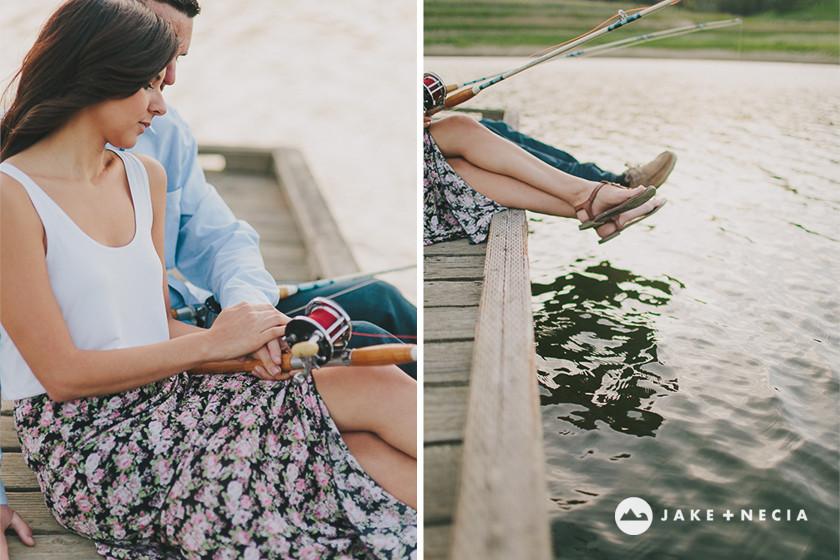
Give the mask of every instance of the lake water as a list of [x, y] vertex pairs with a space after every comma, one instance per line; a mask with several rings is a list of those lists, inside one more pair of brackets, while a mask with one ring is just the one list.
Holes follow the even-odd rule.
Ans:
[[[642, 163], [667, 148], [678, 154], [677, 168], [659, 193], [670, 202], [660, 213], [600, 247], [593, 231], [579, 232], [573, 221], [531, 214], [529, 244], [543, 422], [551, 500], [552, 537], [556, 558], [753, 558], [757, 559], [838, 558], [838, 457], [840, 384], [840, 70], [837, 66], [702, 61], [590, 59], [549, 62], [492, 87], [469, 102], [473, 106], [510, 108], [519, 112], [521, 130], [608, 170], [622, 172], [625, 162]], [[521, 59], [427, 58], [424, 65], [453, 84], [517, 66]], [[627, 497], [642, 497], [652, 507], [653, 523], [642, 535], [630, 536], [619, 530], [614, 518], [618, 504]], [[752, 509], [753, 522], [741, 517]]]
[[[300, 148], [362, 270], [373, 271], [417, 262], [417, 162], [419, 121], [417, 114], [417, 8], [414, 2], [382, 2], [366, 0], [320, 2], [259, 0], [246, 3], [205, 1], [196, 19], [191, 52], [179, 63], [178, 82], [165, 92], [166, 99], [189, 122], [199, 143], [250, 146], [292, 146]], [[37, 36], [38, 29], [61, 0], [0, 0], [0, 82], [4, 86]], [[416, 302], [417, 270], [411, 270], [384, 276]]]

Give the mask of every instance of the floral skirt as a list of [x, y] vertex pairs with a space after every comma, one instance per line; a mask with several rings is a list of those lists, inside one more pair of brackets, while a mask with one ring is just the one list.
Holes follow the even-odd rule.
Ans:
[[488, 235], [492, 216], [506, 208], [471, 188], [450, 166], [436, 144], [429, 130], [424, 130], [424, 161], [423, 207], [424, 215], [424, 246], [452, 239], [468, 237], [472, 243], [479, 243], [484, 241]]
[[250, 375], [193, 377], [182, 375], [120, 394], [57, 403], [42, 395], [16, 402], [15, 419], [26, 463], [36, 473], [49, 510], [65, 528], [94, 540], [101, 555], [116, 559], [233, 559], [414, 558], [416, 554], [416, 511], [396, 500], [370, 479], [347, 449], [312, 381], [302, 384], [262, 381]]

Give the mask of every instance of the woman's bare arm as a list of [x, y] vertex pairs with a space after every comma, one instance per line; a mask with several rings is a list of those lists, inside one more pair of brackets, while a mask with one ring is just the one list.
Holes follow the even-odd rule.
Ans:
[[[46, 265], [45, 233], [39, 217], [22, 186], [8, 175], [0, 174], [0, 320], [25, 360], [52, 399], [59, 401], [126, 390], [157, 381], [205, 362], [233, 358], [247, 354], [282, 334], [279, 312], [269, 305], [233, 307], [221, 315], [211, 330], [182, 332], [182, 336], [157, 344], [125, 349], [99, 351], [81, 350], [75, 346], [50, 286]], [[162, 215], [159, 211], [160, 174], [152, 177], [156, 215], [154, 229], [155, 242], [162, 256]], [[162, 289], [166, 289], [164, 276]]]

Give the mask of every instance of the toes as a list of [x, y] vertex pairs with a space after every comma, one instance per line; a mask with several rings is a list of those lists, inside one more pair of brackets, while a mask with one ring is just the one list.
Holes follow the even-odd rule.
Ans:
[[640, 186], [632, 189], [611, 184], [609, 184], [598, 194], [593, 202], [593, 210], [596, 215], [607, 211], [611, 208], [623, 203], [632, 198], [638, 195], [644, 191], [645, 187]]
[[619, 228], [616, 224], [614, 220], [609, 220], [602, 225], [594, 229], [598, 235], [602, 239], [616, 232]]

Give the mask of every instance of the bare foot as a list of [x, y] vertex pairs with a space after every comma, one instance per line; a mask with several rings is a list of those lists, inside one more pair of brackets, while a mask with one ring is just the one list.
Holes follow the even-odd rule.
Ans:
[[596, 229], [596, 231], [601, 238], [599, 243], [603, 243], [618, 236], [624, 229], [649, 217], [659, 210], [668, 201], [665, 199], [654, 198], [635, 208], [626, 211], [614, 217]]

